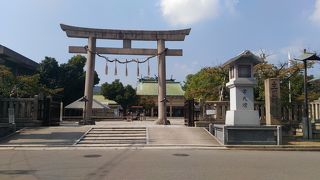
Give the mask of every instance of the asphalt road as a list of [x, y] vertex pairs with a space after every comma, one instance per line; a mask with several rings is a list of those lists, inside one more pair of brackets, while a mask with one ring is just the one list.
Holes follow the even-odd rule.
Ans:
[[0, 179], [21, 179], [25, 180], [32, 179], [78, 179], [90, 180], [101, 179], [120, 179], [137, 180], [150, 179], [154, 180], [161, 179], [188, 180], [195, 179], [199, 180], [204, 179], [255, 179], [273, 179], [288, 179], [292, 180], [297, 179], [303, 180], [314, 179], [320, 179], [320, 159], [319, 152], [306, 152], [244, 151], [222, 150], [162, 150], [158, 149], [148, 150], [126, 150], [128, 149], [110, 150], [104, 150], [0, 150]]

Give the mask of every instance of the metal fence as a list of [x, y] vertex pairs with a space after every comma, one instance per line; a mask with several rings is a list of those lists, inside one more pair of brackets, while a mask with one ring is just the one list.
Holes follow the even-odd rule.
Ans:
[[60, 114], [60, 101], [53, 98], [49, 96], [48, 97], [36, 95], [34, 98], [0, 98], [0, 123], [9, 123], [9, 111], [13, 112], [14, 118], [14, 122], [18, 128], [25, 127], [47, 125], [59, 125], [60, 119], [59, 120]]
[[[190, 101], [186, 102], [189, 106], [185, 106], [185, 122], [194, 120], [207, 121], [218, 124], [224, 124], [225, 122], [226, 111], [229, 110], [230, 104], [229, 106], [229, 101], [211, 101], [199, 102], [199, 113], [195, 113], [197, 108], [190, 108]], [[283, 125], [298, 126], [302, 120], [303, 110], [303, 103], [296, 103], [290, 105], [281, 107], [281, 114], [282, 116], [281, 121]], [[309, 116], [313, 119], [320, 120], [320, 100], [309, 103]], [[262, 124], [266, 124], [266, 112], [265, 105], [263, 101], [258, 101], [254, 103], [254, 108], [259, 112], [260, 122]], [[195, 107], [198, 107], [197, 102], [193, 101]], [[192, 113], [189, 111], [191, 110], [195, 111]], [[193, 116], [190, 120], [190, 114]]]

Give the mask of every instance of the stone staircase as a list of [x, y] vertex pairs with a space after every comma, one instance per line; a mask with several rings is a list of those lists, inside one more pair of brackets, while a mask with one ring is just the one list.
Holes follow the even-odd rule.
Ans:
[[124, 146], [145, 145], [147, 142], [147, 135], [146, 128], [144, 127], [94, 127], [83, 136], [76, 144], [76, 145], [87, 146]]

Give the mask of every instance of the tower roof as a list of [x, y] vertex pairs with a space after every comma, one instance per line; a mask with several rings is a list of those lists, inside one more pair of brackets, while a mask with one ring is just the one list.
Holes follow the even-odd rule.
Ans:
[[259, 57], [255, 55], [250, 51], [248, 50], [246, 50], [244, 51], [240, 54], [235, 57], [232, 58], [223, 64], [223, 66], [230, 66], [235, 64], [241, 61], [241, 62], [250, 63], [254, 65], [258, 64], [263, 62], [263, 60]]

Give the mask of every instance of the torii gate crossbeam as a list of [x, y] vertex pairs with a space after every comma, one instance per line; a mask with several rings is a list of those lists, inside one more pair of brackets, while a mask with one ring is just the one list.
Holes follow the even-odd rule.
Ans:
[[[86, 67], [87, 65], [85, 84], [85, 90], [84, 95], [88, 100], [85, 110], [85, 120], [82, 124], [95, 124], [94, 120], [91, 118], [92, 114], [93, 87], [95, 58], [95, 53], [102, 54], [136, 55], [154, 55], [158, 54], [158, 92], [159, 92], [158, 99], [158, 117], [157, 124], [167, 124], [166, 107], [166, 67], [165, 56], [182, 56], [182, 49], [165, 49], [165, 41], [184, 41], [186, 35], [189, 35], [191, 29], [159, 31], [131, 30], [100, 29], [88, 28], [71, 26], [63, 24], [60, 24], [62, 30], [65, 31], [67, 36], [73, 38], [88, 38], [88, 52], [85, 48], [78, 46], [69, 46], [69, 53], [87, 53], [87, 58]], [[123, 48], [118, 48], [96, 47], [96, 39], [104, 39], [123, 40]], [[157, 41], [157, 49], [130, 48], [132, 40], [145, 41]], [[165, 53], [160, 54], [161, 52]]]

